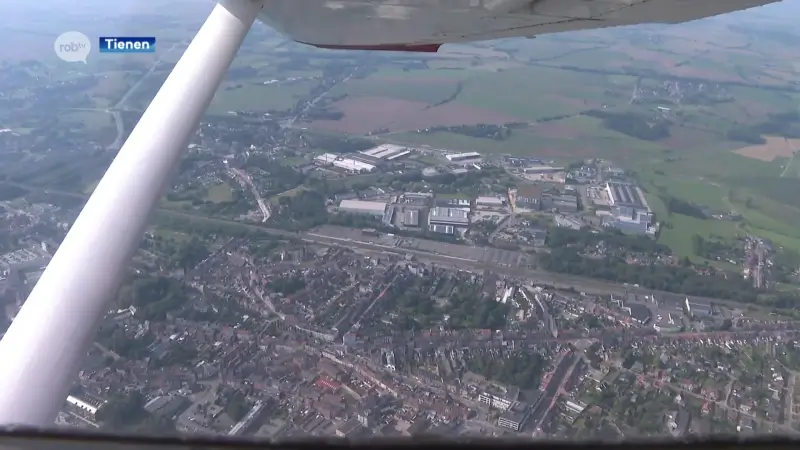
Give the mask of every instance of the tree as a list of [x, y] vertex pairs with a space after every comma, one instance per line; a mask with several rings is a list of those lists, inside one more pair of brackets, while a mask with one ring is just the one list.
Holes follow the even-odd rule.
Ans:
[[148, 416], [144, 409], [145, 399], [140, 392], [134, 391], [125, 395], [112, 398], [97, 411], [96, 418], [105, 425], [113, 429], [117, 429], [136, 424], [140, 422]]

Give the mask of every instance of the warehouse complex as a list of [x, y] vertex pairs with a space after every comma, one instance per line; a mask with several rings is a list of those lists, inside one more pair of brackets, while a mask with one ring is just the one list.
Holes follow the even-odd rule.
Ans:
[[412, 153], [413, 149], [402, 146], [390, 144], [384, 144], [371, 149], [358, 152], [362, 155], [380, 160], [392, 161], [408, 155]]
[[353, 158], [341, 156], [329, 153], [326, 153], [315, 157], [315, 164], [326, 166], [332, 166], [350, 173], [357, 173], [370, 172], [375, 170], [376, 166], [372, 164]]
[[465, 153], [449, 154], [445, 156], [447, 160], [452, 163], [465, 164], [480, 162], [482, 158], [479, 152], [467, 152]]
[[655, 232], [652, 228], [654, 216], [640, 188], [633, 183], [621, 182], [608, 182], [605, 187], [611, 209], [611, 214], [603, 218], [603, 226], [616, 228], [625, 233], [634, 234], [645, 234]]
[[460, 208], [432, 207], [430, 211], [429, 218], [429, 222], [436, 225], [469, 226], [469, 212]]

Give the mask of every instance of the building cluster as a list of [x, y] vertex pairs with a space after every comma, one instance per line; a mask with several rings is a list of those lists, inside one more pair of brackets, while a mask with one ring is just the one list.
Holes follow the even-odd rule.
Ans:
[[[381, 221], [383, 225], [406, 229], [427, 230], [431, 232], [450, 235], [465, 233], [469, 228], [473, 211], [472, 202], [448, 197], [440, 198], [431, 193], [417, 193], [411, 192], [393, 196], [387, 201], [343, 200], [339, 203], [338, 211], [348, 213], [372, 216]], [[504, 200], [497, 198], [495, 203], [502, 205]]]
[[371, 149], [349, 154], [341, 155], [330, 153], [325, 153], [315, 157], [314, 162], [321, 167], [329, 167], [335, 170], [350, 174], [369, 173], [374, 171], [378, 168], [395, 161], [410, 155], [416, 149], [389, 144], [384, 144]]
[[[653, 222], [654, 216], [646, 200], [641, 188], [630, 182], [607, 182], [604, 187], [605, 196], [609, 209], [608, 214], [603, 215], [603, 226], [614, 228], [629, 234], [648, 234], [655, 235], [656, 231]], [[597, 206], [603, 202], [593, 202]]]

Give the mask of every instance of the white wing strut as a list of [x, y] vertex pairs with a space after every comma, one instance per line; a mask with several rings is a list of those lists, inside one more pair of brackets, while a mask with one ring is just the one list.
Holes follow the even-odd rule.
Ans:
[[146, 111], [100, 182], [0, 344], [0, 424], [7, 424], [50, 427], [60, 410], [104, 314], [140, 241], [152, 210], [161, 196], [166, 182], [217, 89], [232, 60], [262, 7], [262, 0], [222, 0], [214, 9]]

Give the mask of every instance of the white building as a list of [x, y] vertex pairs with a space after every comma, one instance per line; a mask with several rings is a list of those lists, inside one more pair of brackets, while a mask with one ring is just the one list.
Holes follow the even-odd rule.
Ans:
[[342, 169], [348, 172], [353, 173], [370, 172], [374, 170], [376, 166], [368, 163], [330, 153], [326, 153], [315, 157], [315, 162], [320, 165], [327, 165]]
[[374, 216], [382, 219], [388, 205], [388, 203], [371, 201], [353, 200], [342, 200], [339, 206], [339, 211], [357, 214], [362, 214]]
[[393, 160], [409, 154], [414, 150], [407, 147], [391, 144], [384, 144], [373, 148], [359, 152], [360, 153], [366, 156], [378, 159]]
[[85, 413], [90, 417], [94, 418], [97, 412], [99, 408], [85, 401], [71, 395], [69, 395], [66, 400], [68, 403], [81, 411]]
[[463, 153], [451, 154], [445, 155], [449, 162], [454, 163], [473, 163], [478, 162], [482, 159], [480, 153], [476, 152], [467, 152]]
[[483, 196], [476, 199], [476, 206], [497, 207], [501, 207], [505, 204], [504, 200], [498, 197]]

